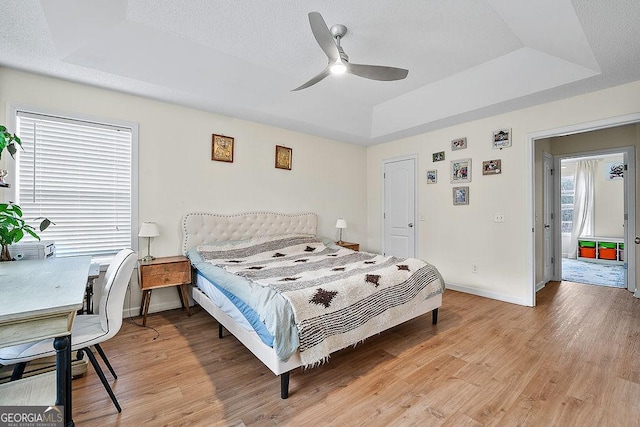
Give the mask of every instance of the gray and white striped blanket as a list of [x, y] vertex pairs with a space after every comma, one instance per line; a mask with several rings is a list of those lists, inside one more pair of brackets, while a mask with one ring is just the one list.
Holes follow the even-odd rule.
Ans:
[[202, 246], [197, 249], [204, 260], [231, 273], [239, 275], [258, 285], [270, 287], [289, 301], [292, 307], [300, 343], [299, 349], [302, 362], [306, 366], [311, 366], [327, 359], [330, 353], [357, 343], [369, 336], [383, 330], [393, 319], [389, 317], [396, 308], [419, 298], [424, 299], [444, 291], [443, 282], [439, 273], [434, 267], [418, 259], [402, 259], [326, 246], [320, 239], [311, 236], [258, 238], [222, 246]]

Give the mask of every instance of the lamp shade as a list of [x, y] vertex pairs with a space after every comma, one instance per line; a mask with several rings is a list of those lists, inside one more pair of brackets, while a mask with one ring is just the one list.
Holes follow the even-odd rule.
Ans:
[[347, 223], [345, 219], [343, 218], [338, 218], [337, 222], [336, 223], [336, 228], [343, 229], [347, 228]]
[[155, 237], [160, 235], [158, 227], [156, 223], [154, 222], [143, 222], [140, 228], [139, 232], [138, 237]]

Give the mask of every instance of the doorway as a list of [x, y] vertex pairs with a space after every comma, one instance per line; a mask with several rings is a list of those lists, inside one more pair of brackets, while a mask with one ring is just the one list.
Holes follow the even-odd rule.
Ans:
[[415, 257], [416, 251], [417, 234], [416, 213], [416, 193], [417, 185], [416, 180], [417, 156], [412, 156], [383, 160], [383, 237], [383, 255], [406, 258]]
[[[531, 176], [529, 190], [531, 205], [529, 217], [532, 233], [529, 241], [530, 255], [530, 305], [535, 307], [535, 293], [545, 285], [544, 216], [543, 153], [547, 152], [557, 156], [586, 152], [590, 154], [600, 154], [614, 149], [625, 152], [625, 162], [628, 166], [626, 173], [629, 179], [625, 179], [624, 236], [624, 252], [628, 289], [633, 292], [635, 297], [640, 298], [640, 289], [636, 289], [636, 203], [635, 184], [636, 149], [640, 132], [640, 112], [628, 115], [616, 117], [528, 134], [527, 138], [529, 145], [528, 155]], [[556, 256], [561, 253], [560, 212], [559, 194], [555, 194], [558, 206], [554, 206], [554, 222], [556, 229], [553, 245]], [[571, 138], [576, 135], [582, 135], [588, 139], [577, 144], [573, 143], [553, 145], [552, 151], [552, 139]], [[627, 133], [627, 139], [603, 138], [600, 131]], [[561, 280], [561, 270], [560, 263], [556, 262], [553, 269], [553, 280]], [[554, 170], [560, 170], [560, 164], [554, 160]], [[554, 181], [559, 181], [559, 174], [554, 174]], [[559, 188], [558, 182], [553, 188]]]
[[586, 153], [576, 153], [565, 156], [559, 156], [559, 188], [561, 248], [561, 273], [560, 278], [564, 281], [618, 288], [628, 288], [625, 265], [625, 184], [625, 152], [614, 150], [610, 152], [603, 152], [597, 155], [590, 155]]

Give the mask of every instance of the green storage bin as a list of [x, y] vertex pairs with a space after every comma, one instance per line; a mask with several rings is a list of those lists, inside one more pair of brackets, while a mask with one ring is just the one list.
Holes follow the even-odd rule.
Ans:
[[619, 249], [622, 250], [624, 250], [624, 243], [620, 243], [619, 245]]
[[579, 239], [578, 243], [580, 247], [584, 247], [595, 248], [595, 246], [596, 246], [594, 241], [580, 240]]
[[613, 242], [599, 242], [599, 247], [611, 249], [616, 249], [617, 247], [617, 243]]

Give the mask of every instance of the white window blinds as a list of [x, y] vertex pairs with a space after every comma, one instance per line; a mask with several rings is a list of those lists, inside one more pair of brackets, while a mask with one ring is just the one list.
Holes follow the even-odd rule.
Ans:
[[132, 129], [123, 127], [18, 111], [17, 116], [17, 132], [22, 141], [22, 148], [17, 155], [17, 169], [16, 202], [22, 207], [25, 220], [30, 221], [39, 217], [49, 218], [55, 224], [39, 234], [42, 240], [55, 240], [57, 256], [91, 255], [97, 258], [114, 254], [123, 248], [132, 246]]

